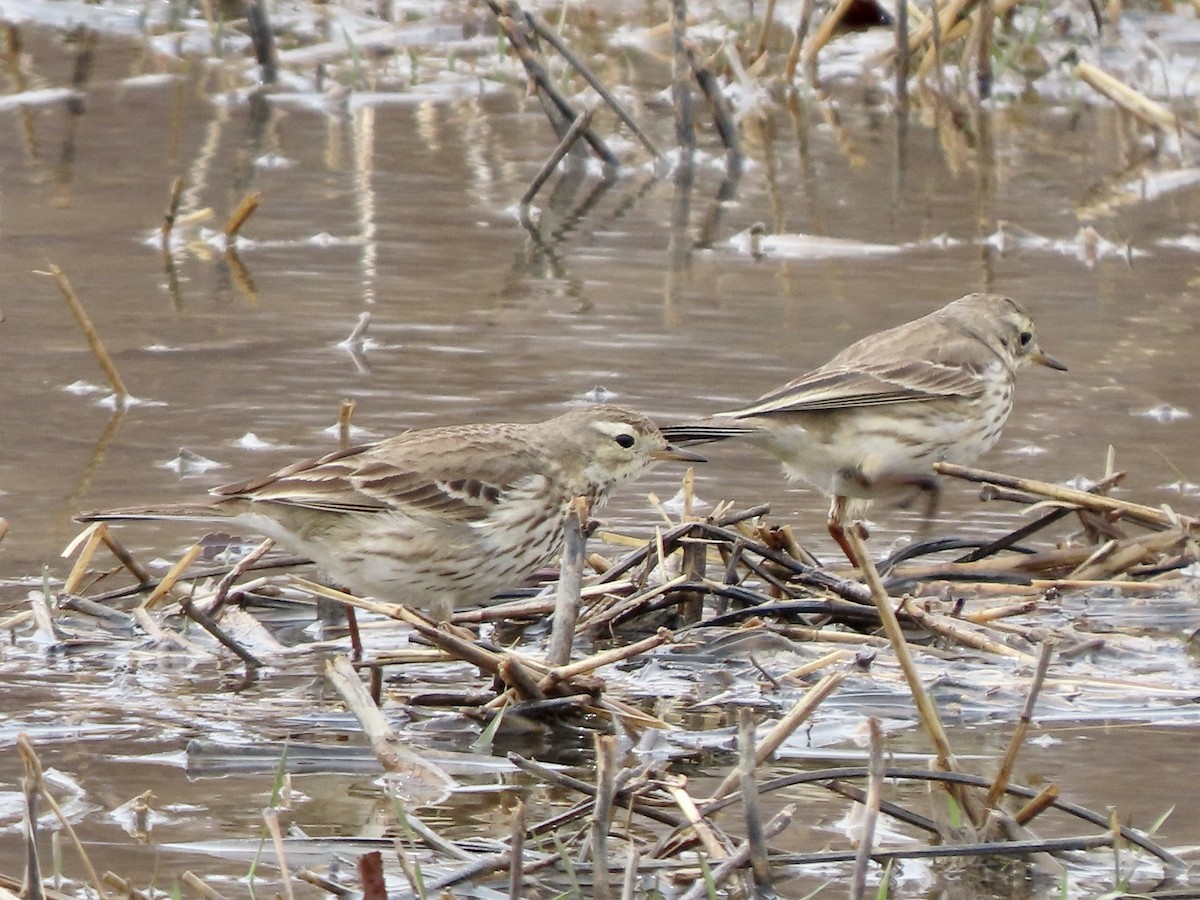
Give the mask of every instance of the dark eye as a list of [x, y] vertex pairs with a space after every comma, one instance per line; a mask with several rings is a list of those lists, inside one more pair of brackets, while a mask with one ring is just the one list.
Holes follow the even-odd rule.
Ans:
[[632, 447], [635, 443], [635, 438], [633, 435], [626, 433], [619, 433], [614, 439], [619, 446], [627, 449]]
[[1019, 340], [1022, 347], [1027, 346], [1032, 341], [1033, 337], [1032, 333], [1028, 331], [1022, 331], [1019, 335]]

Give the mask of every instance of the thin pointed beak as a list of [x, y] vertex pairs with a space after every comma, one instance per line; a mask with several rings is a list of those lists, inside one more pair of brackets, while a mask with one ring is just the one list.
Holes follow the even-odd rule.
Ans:
[[651, 451], [650, 455], [653, 460], [687, 462], [700, 463], [707, 462], [706, 458], [694, 452], [676, 447], [674, 445], [668, 444], [665, 448]]
[[1068, 371], [1067, 366], [1052, 356], [1039, 349], [1030, 356], [1031, 360], [1036, 363], [1043, 366], [1060, 371]]

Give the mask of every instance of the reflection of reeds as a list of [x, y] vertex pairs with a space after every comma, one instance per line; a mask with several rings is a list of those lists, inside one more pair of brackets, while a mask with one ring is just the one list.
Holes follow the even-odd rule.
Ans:
[[160, 231], [163, 250], [164, 254], [168, 252], [170, 236], [174, 227], [180, 204], [183, 195], [184, 183], [182, 176], [178, 176], [173, 180], [170, 192], [168, 205]]

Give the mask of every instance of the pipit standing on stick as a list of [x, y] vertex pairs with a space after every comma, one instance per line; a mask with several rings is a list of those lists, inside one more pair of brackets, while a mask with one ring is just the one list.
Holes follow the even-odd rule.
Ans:
[[971, 293], [921, 318], [858, 340], [825, 364], [768, 393], [745, 407], [717, 414], [695, 425], [668, 426], [662, 430], [669, 440], [685, 444], [739, 437], [753, 442], [780, 460], [789, 477], [803, 480], [832, 498], [828, 521], [831, 534], [853, 564], [859, 565], [845, 538], [844, 526], [861, 518], [871, 500], [888, 497], [907, 499], [924, 492], [927, 518], [935, 512], [940, 488], [931, 468], [936, 461], [970, 464], [995, 444], [1012, 409], [1016, 370], [1031, 362], [1064, 371], [1067, 367], [1040, 349], [1032, 320], [1021, 304], [998, 294]]
[[601, 506], [618, 485], [640, 473], [656, 460], [703, 461], [701, 456], [671, 446], [650, 419], [620, 407], [596, 404], [535, 424], [474, 424], [412, 431], [373, 444], [346, 449], [284, 468], [266, 477], [212, 489], [218, 499], [207, 503], [123, 508], [79, 515], [84, 522], [140, 519], [236, 522], [314, 561], [326, 577], [355, 592], [430, 608], [435, 619], [447, 619], [456, 604], [480, 603], [524, 580], [561, 550], [568, 503], [577, 496], [587, 497], [593, 510]]

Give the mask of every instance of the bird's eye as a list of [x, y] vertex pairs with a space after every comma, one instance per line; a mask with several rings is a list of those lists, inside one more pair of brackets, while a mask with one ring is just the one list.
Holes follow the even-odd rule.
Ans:
[[1028, 346], [1031, 341], [1032, 341], [1033, 337], [1032, 333], [1028, 331], [1022, 331], [1019, 335], [1019, 340], [1022, 347]]
[[631, 448], [635, 443], [635, 437], [628, 433], [619, 433], [614, 439], [619, 446], [626, 449]]

